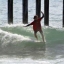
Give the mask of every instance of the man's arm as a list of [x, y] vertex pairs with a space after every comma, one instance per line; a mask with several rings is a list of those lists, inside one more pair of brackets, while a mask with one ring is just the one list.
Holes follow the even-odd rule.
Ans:
[[28, 24], [25, 26], [23, 27], [26, 27], [32, 25], [33, 25], [33, 21], [32, 23]]
[[44, 14], [41, 10], [42, 15], [41, 20], [44, 16]]
[[30, 26], [32, 24], [28, 24], [24, 27]]

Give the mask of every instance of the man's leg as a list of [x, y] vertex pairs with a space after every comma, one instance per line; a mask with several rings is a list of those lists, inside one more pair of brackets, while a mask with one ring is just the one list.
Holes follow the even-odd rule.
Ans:
[[39, 31], [42, 37], [43, 41], [44, 42], [45, 42], [44, 37], [44, 35], [42, 30]]
[[38, 40], [38, 38], [36, 34], [37, 34], [37, 31], [34, 31], [34, 35], [37, 40]]

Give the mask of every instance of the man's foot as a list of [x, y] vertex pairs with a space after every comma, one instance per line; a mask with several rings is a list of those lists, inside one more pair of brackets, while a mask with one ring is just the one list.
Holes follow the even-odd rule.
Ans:
[[42, 42], [38, 40], [37, 40], [34, 42]]
[[46, 42], [46, 40], [42, 41], [45, 42]]

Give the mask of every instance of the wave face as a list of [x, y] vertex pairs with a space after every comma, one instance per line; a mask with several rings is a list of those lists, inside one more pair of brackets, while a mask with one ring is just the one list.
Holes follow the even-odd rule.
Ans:
[[[1, 50], [0, 54], [22, 54], [30, 52], [35, 51], [34, 53], [37, 53], [38, 50], [44, 50], [45, 45], [44, 47], [43, 44], [44, 43], [36, 43], [35, 40], [32, 29], [30, 28], [32, 27], [28, 28], [30, 27], [25, 27], [27, 28], [20, 26], [16, 26], [12, 25], [10, 26], [0, 27], [0, 52]], [[39, 37], [39, 39], [40, 39], [40, 38]], [[43, 46], [43, 47], [42, 48], [42, 46]], [[32, 53], [31, 52], [31, 54], [32, 54]]]
[[[57, 28], [47, 27], [43, 27], [44, 35], [45, 35], [46, 43], [40, 42], [35, 42], [35, 36], [34, 38], [32, 27], [23, 27], [20, 25], [9, 25], [11, 26], [0, 27], [0, 52], [1, 50], [0, 54], [14, 54], [18, 55], [21, 54], [22, 56], [25, 55], [35, 55], [33, 56], [37, 55], [35, 56], [40, 55], [40, 58], [42, 54], [42, 57], [45, 52], [48, 57], [53, 57], [51, 56], [55, 57], [57, 55], [63, 55], [64, 53], [63, 51], [64, 47], [64, 29], [63, 28], [59, 29], [60, 28], [55, 29]], [[40, 34], [38, 32], [38, 37], [41, 42], [42, 40]], [[62, 51], [59, 51], [60, 50]]]

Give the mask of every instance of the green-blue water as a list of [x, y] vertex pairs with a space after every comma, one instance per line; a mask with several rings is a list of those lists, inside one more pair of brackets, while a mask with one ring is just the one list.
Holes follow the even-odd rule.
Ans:
[[[45, 27], [43, 26], [44, 35], [46, 40], [46, 43], [40, 42], [35, 42], [35, 38], [33, 34], [32, 27], [23, 27], [20, 25], [14, 25], [16, 26], [12, 25], [10, 26], [0, 27], [0, 52], [1, 50], [0, 55], [5, 55], [18, 56], [19, 58], [19, 56], [23, 58], [28, 58], [28, 57], [32, 59], [42, 59], [40, 60], [45, 59], [51, 60], [49, 59], [54, 60], [52, 59], [56, 60], [54, 59], [64, 58], [64, 29], [63, 28], [59, 28]], [[40, 35], [38, 32], [37, 36], [38, 35], [39, 40], [42, 40]], [[54, 64], [53, 62], [52, 64]]]

